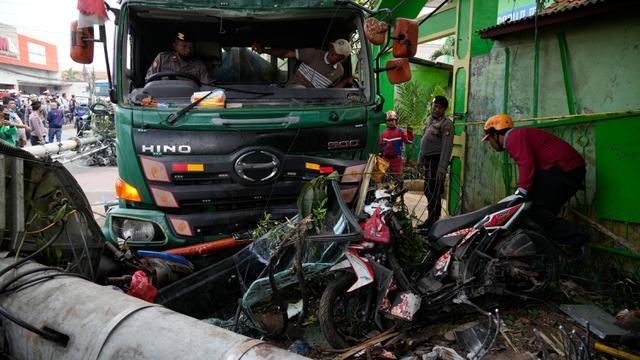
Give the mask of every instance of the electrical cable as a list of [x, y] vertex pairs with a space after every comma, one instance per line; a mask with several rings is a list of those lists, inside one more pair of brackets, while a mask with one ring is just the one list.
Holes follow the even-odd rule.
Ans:
[[62, 276], [79, 278], [84, 280], [91, 281], [85, 276], [80, 274], [70, 273], [60, 272], [62, 273], [57, 273], [45, 275], [39, 277], [35, 277], [8, 289], [0, 291], [0, 295], [4, 295], [6, 293], [22, 290], [43, 280], [48, 280], [53, 278]]
[[32, 269], [22, 273], [12, 279], [4, 284], [0, 287], [0, 295], [3, 293], [8, 286], [27, 276], [32, 274], [38, 272], [53, 270], [63, 271], [61, 268], [57, 267], [39, 267], [41, 268]]
[[418, 26], [420, 26], [428, 19], [444, 6], [448, 1], [449, 0], [445, 0], [439, 5], [430, 13], [418, 23]]

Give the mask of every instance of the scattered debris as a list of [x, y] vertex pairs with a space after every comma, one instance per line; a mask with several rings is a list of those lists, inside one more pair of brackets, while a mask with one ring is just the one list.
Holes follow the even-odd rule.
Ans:
[[565, 351], [562, 350], [562, 345], [558, 344], [553, 341], [543, 332], [537, 329], [534, 329], [534, 334], [542, 341], [546, 344], [557, 354], [562, 357], [565, 357], [566, 355]]
[[480, 323], [461, 331], [455, 331], [454, 334], [458, 345], [467, 352], [466, 358], [470, 360], [481, 359], [491, 348], [495, 342], [499, 333], [500, 333], [501, 323], [498, 310], [496, 310], [490, 317], [487, 325]]
[[355, 346], [348, 349], [344, 352], [333, 359], [337, 360], [345, 360], [363, 350], [373, 346], [396, 336], [400, 333], [392, 329], [386, 331], [360, 344]]
[[621, 328], [615, 324], [616, 319], [596, 305], [575, 305], [563, 304], [558, 308], [583, 326], [587, 326], [589, 323], [589, 330], [603, 340], [614, 338], [618, 338], [624, 335], [628, 335], [629, 331]]
[[300, 340], [296, 340], [289, 346], [288, 350], [301, 355], [306, 355], [310, 352], [310, 348], [309, 344], [305, 342]]
[[422, 356], [422, 360], [467, 360], [461, 356], [453, 349], [442, 346], [435, 346], [430, 353], [426, 354]]

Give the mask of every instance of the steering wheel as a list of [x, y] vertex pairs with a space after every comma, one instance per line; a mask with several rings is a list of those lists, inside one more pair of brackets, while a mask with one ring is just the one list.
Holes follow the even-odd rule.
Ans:
[[146, 80], [146, 84], [155, 81], [160, 80], [165, 77], [170, 78], [168, 79], [174, 80], [178, 78], [184, 78], [195, 82], [198, 86], [202, 85], [199, 79], [194, 75], [182, 72], [167, 71], [165, 72], [159, 72], [152, 75]]

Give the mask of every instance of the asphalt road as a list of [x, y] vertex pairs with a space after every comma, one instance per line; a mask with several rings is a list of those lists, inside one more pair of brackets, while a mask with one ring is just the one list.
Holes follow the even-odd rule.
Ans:
[[[86, 166], [84, 159], [80, 159], [73, 162], [65, 164], [65, 166], [78, 182], [83, 190], [89, 201], [96, 216], [95, 217], [99, 224], [102, 225], [104, 212], [104, 204], [118, 200], [115, 194], [115, 182], [118, 176], [118, 172], [117, 167], [113, 166], [112, 167]], [[63, 129], [63, 140], [74, 137], [76, 132], [73, 128]]]

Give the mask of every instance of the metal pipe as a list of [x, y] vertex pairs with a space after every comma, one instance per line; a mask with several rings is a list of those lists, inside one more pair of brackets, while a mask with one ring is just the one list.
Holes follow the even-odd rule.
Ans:
[[534, 44], [534, 72], [533, 77], [534, 75], [533, 84], [533, 101], [532, 116], [534, 119], [538, 117], [539, 87], [539, 69], [540, 47], [540, 43], [537, 31], [536, 29]]
[[72, 158], [61, 161], [62, 164], [65, 164], [93, 154], [103, 150], [109, 147], [109, 145], [104, 145], [100, 147], [87, 152], [82, 153]]
[[[178, 313], [158, 305], [139, 300], [111, 287], [100, 286], [80, 278], [57, 276], [0, 297], [0, 303], [8, 312], [26, 322], [41, 328], [46, 327], [70, 337], [66, 346], [51, 342], [9, 321], [3, 322], [3, 332], [6, 340], [5, 347], [15, 358], [30, 359], [110, 359], [114, 358], [181, 359], [305, 359], [301, 356], [276, 347], [263, 341], [249, 338]], [[32, 262], [24, 265], [15, 272], [11, 271], [0, 278], [0, 283], [6, 283], [26, 272], [44, 266]], [[54, 272], [28, 274], [11, 286], [17, 286], [41, 275], [60, 273]], [[0, 269], [5, 269], [14, 263], [13, 258], [0, 260]]]
[[170, 249], [164, 252], [176, 255], [185, 256], [201, 255], [210, 253], [215, 252], [219, 250], [242, 246], [246, 245], [252, 242], [251, 240], [240, 239], [236, 239], [233, 237], [229, 237], [204, 243], [183, 247]]
[[635, 355], [606, 345], [597, 341], [595, 344], [595, 348], [597, 351], [605, 353], [613, 356], [617, 358], [628, 360], [640, 360], [640, 356]]
[[63, 151], [67, 151], [77, 149], [83, 145], [95, 143], [99, 140], [99, 136], [91, 136], [87, 137], [79, 138], [75, 137], [71, 139], [62, 141], [58, 143], [51, 143], [43, 145], [33, 146], [23, 148], [24, 150], [29, 152], [37, 157], [42, 157], [46, 155], [54, 154], [58, 154]]
[[568, 55], [566, 39], [565, 34], [562, 32], [557, 34], [561, 61], [566, 95], [569, 114], [573, 115], [576, 114], [576, 110], [570, 74], [568, 59]]
[[504, 50], [505, 54], [505, 66], [504, 73], [503, 96], [503, 107], [502, 112], [507, 115], [508, 111], [509, 90], [510, 72], [510, 49], [506, 46]]

